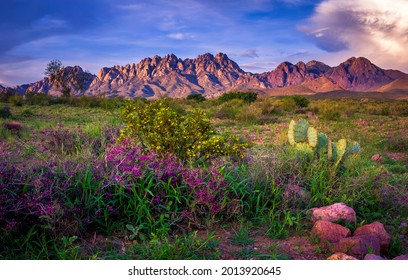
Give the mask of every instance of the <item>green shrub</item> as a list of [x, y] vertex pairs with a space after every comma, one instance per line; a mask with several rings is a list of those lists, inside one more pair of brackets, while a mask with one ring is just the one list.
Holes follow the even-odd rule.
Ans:
[[296, 95], [292, 96], [292, 97], [298, 107], [302, 107], [303, 108], [308, 107], [310, 103], [310, 100], [303, 96], [297, 95]]
[[22, 106], [24, 101], [23, 97], [19, 95], [15, 94], [16, 95], [13, 95], [7, 100], [11, 103], [16, 106]]
[[251, 103], [255, 101], [257, 98], [257, 93], [253, 92], [246, 92], [232, 91], [227, 93], [226, 93], [219, 97], [218, 100], [221, 104], [222, 103], [229, 101], [233, 99], [241, 99], [245, 102], [247, 103]]
[[8, 106], [2, 106], [4, 107], [0, 108], [0, 118], [7, 118], [11, 117], [10, 107]]
[[205, 97], [201, 94], [197, 94], [199, 93], [195, 94], [191, 94], [187, 96], [187, 100], [193, 100], [199, 102], [205, 101]]
[[224, 155], [244, 157], [243, 150], [248, 147], [248, 144], [240, 143], [236, 137], [221, 135], [217, 135], [215, 130], [210, 121], [206, 116], [205, 112], [197, 109], [191, 113], [183, 115], [171, 107], [169, 100], [158, 100], [148, 103], [143, 103], [131, 101], [127, 102], [123, 110], [123, 116], [127, 127], [121, 131], [119, 141], [129, 140], [148, 149], [153, 149], [160, 153], [173, 153], [181, 159], [195, 158], [193, 159], [206, 159]]

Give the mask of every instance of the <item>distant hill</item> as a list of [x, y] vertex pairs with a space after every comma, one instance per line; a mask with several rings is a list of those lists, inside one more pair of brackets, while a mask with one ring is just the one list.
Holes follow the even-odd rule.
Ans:
[[362, 57], [349, 59], [335, 67], [331, 67], [319, 61], [299, 62], [295, 64], [284, 62], [278, 65], [275, 69], [265, 73], [255, 74], [243, 71], [238, 64], [228, 58], [226, 54], [220, 53], [215, 56], [207, 53], [192, 59], [181, 59], [172, 54], [162, 57], [158, 56], [142, 59], [139, 63], [122, 66], [104, 67], [95, 75], [83, 71], [80, 66], [66, 67], [59, 70], [53, 78], [47, 77], [37, 82], [27, 85], [18, 86], [8, 89], [23, 94], [28, 91], [45, 93], [55, 96], [61, 95], [64, 90], [69, 90], [71, 95], [88, 95], [142, 97], [184, 97], [192, 93], [199, 93], [209, 97], [215, 97], [231, 90], [252, 90], [269, 95], [308, 94], [314, 94], [320, 92], [345, 91], [361, 91], [366, 92], [379, 91], [386, 92], [399, 89], [408, 89], [408, 75], [398, 70], [384, 70]]

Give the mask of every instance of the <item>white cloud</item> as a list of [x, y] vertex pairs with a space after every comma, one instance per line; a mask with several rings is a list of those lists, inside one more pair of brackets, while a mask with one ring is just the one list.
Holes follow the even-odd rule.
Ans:
[[171, 33], [166, 36], [166, 37], [176, 40], [181, 40], [193, 38], [193, 35], [189, 33], [184, 33], [179, 32], [175, 33]]
[[322, 49], [331, 52], [335, 52], [347, 56], [364, 56], [370, 59], [379, 66], [391, 68], [398, 68], [404, 70], [408, 70], [408, 52], [405, 50], [408, 43], [408, 0], [402, 0], [385, 1], [381, 0], [326, 0], [317, 6], [314, 14], [309, 20], [309, 24], [305, 26], [301, 26], [299, 29], [307, 33], [317, 44]]

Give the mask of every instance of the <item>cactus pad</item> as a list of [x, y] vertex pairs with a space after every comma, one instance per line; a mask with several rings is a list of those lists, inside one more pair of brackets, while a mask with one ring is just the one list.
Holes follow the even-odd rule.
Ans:
[[335, 142], [333, 142], [331, 143], [332, 147], [332, 153], [331, 160], [333, 161], [337, 161], [338, 156], [337, 151], [337, 143]]
[[296, 124], [297, 123], [293, 120], [292, 119], [289, 125], [288, 136], [288, 140], [290, 144], [290, 145], [294, 146], [295, 144], [294, 132], [294, 128]]
[[308, 142], [310, 146], [314, 148], [317, 145], [318, 141], [318, 134], [316, 129], [312, 127], [309, 127], [307, 133]]
[[351, 154], [355, 154], [360, 152], [361, 150], [360, 146], [358, 142], [354, 141], [352, 144], [351, 148], [349, 152]]
[[316, 151], [318, 154], [321, 153], [328, 151], [329, 138], [328, 137], [326, 134], [319, 132], [318, 135], [318, 142], [316, 147]]
[[346, 152], [347, 146], [347, 140], [345, 139], [340, 139], [337, 143], [337, 162], [339, 162], [341, 161], [343, 157]]
[[309, 124], [306, 120], [300, 119], [296, 124], [294, 128], [294, 141], [298, 143], [306, 141], [309, 125]]

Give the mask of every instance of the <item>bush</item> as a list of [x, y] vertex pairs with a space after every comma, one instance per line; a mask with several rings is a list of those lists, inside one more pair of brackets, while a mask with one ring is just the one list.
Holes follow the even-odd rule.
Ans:
[[11, 103], [16, 106], [22, 106], [24, 101], [23, 97], [19, 95], [15, 94], [16, 95], [13, 95], [7, 100]]
[[10, 118], [11, 116], [10, 107], [8, 106], [2, 106], [4, 107], [0, 108], [0, 118]]
[[218, 101], [222, 103], [229, 101], [233, 99], [241, 99], [245, 102], [247, 103], [251, 103], [255, 101], [257, 98], [257, 93], [253, 92], [243, 92], [233, 91], [224, 94], [218, 98]]
[[127, 102], [123, 110], [123, 116], [127, 127], [121, 131], [120, 142], [128, 138], [136, 144], [149, 149], [153, 149], [162, 154], [169, 153], [173, 153], [181, 159], [206, 159], [224, 155], [244, 157], [243, 151], [249, 145], [239, 143], [237, 138], [218, 135], [203, 111], [197, 109], [191, 113], [183, 115], [171, 107], [169, 101], [165, 100], [157, 100], [150, 103], [139, 103], [132, 101]]
[[310, 102], [310, 100], [303, 96], [297, 95], [293, 95], [295, 96], [291, 96], [295, 102], [298, 107], [304, 108], [309, 106]]
[[205, 97], [201, 94], [197, 94], [199, 93], [195, 94], [191, 94], [187, 96], [187, 100], [193, 100], [199, 102], [205, 101]]

